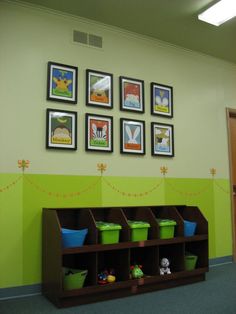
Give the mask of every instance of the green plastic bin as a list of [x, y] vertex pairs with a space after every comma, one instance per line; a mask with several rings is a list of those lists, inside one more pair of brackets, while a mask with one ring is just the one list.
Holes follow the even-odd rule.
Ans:
[[74, 269], [68, 268], [64, 268], [64, 277], [63, 284], [64, 290], [69, 290], [82, 288], [88, 272], [87, 270]]
[[146, 222], [142, 221], [136, 221], [128, 220], [129, 227], [131, 228], [131, 241], [142, 241], [147, 240], [148, 236], [148, 228], [150, 228], [150, 224]]
[[100, 232], [99, 233], [99, 242], [103, 244], [109, 244], [118, 243], [119, 241], [120, 230], [122, 229], [122, 226], [118, 224], [100, 221], [96, 221], [96, 226]]
[[174, 236], [174, 232], [176, 224], [176, 221], [169, 219], [157, 219], [158, 224], [160, 228], [159, 227], [160, 233], [160, 239], [164, 239], [173, 238]]
[[197, 260], [198, 258], [197, 256], [190, 253], [188, 254], [186, 254], [185, 257], [184, 262], [185, 260], [185, 270], [194, 270], [196, 267]]

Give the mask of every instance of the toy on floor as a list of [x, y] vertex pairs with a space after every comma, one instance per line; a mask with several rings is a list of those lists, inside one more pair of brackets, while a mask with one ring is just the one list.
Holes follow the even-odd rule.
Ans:
[[110, 283], [112, 283], [116, 281], [115, 273], [114, 269], [110, 269], [109, 271], [105, 270], [98, 274], [98, 284], [103, 285]]
[[142, 278], [144, 275], [143, 271], [141, 270], [142, 266], [143, 265], [136, 265], [138, 264], [135, 265], [130, 267], [131, 271], [131, 278], [136, 279]]
[[170, 263], [168, 259], [166, 258], [162, 258], [160, 264], [161, 265], [160, 270], [160, 275], [169, 274], [171, 274], [170, 268], [169, 267]]

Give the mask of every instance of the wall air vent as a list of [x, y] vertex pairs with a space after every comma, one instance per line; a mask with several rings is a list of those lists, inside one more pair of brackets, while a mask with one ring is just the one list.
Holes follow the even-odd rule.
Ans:
[[102, 48], [103, 44], [103, 39], [101, 36], [93, 35], [95, 34], [90, 34], [83, 32], [75, 30], [73, 32], [73, 41], [79, 43], [98, 48]]
[[99, 48], [102, 48], [102, 37], [96, 35], [90, 34], [89, 35], [89, 45]]
[[81, 31], [74, 30], [73, 33], [73, 41], [76, 42], [84, 44], [88, 44], [88, 34], [84, 32], [79, 32]]

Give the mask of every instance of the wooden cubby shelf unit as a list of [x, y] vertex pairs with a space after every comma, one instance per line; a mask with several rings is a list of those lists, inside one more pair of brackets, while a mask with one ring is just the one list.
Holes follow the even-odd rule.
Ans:
[[[58, 307], [65, 307], [111, 299], [183, 285], [205, 280], [205, 274], [208, 270], [208, 224], [198, 207], [181, 205], [165, 206], [156, 206], [85, 208], [43, 208], [43, 215], [42, 294]], [[117, 223], [122, 226], [118, 243], [112, 244], [99, 244], [99, 232], [96, 226], [96, 221], [103, 221]], [[79, 269], [86, 269], [88, 273], [83, 288], [70, 290], [63, 290], [63, 267]], [[71, 248], [62, 248], [62, 228], [75, 229], [89, 229], [83, 246]], [[128, 224], [128, 220], [144, 221], [149, 223], [148, 236], [147, 240], [131, 242], [131, 231]], [[160, 239], [160, 230], [157, 219], [172, 219], [176, 221], [174, 237], [169, 239]], [[107, 268], [115, 268], [116, 282], [104, 285], [98, 285], [98, 273]], [[192, 270], [185, 270], [184, 256], [188, 251], [197, 256], [196, 268]], [[184, 220], [197, 222], [195, 235], [187, 237], [184, 236]], [[160, 259], [166, 256], [170, 261], [171, 274], [159, 275]], [[142, 265], [144, 277], [137, 279], [130, 279], [130, 266], [135, 264]]]

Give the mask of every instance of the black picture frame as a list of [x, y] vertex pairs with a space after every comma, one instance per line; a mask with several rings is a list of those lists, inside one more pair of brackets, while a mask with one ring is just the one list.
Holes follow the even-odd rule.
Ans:
[[161, 84], [152, 82], [151, 85], [151, 114], [168, 118], [172, 118], [173, 116], [173, 87], [171, 86]]
[[113, 151], [113, 117], [111, 116], [95, 114], [90, 113], [86, 113], [85, 116], [85, 150], [88, 151], [92, 151], [112, 153]]
[[77, 112], [72, 111], [60, 110], [48, 108], [46, 111], [46, 149], [58, 149], [77, 150]]
[[89, 106], [111, 109], [113, 108], [113, 74], [95, 70], [87, 69], [86, 72], [86, 105]]
[[141, 120], [130, 119], [124, 118], [120, 118], [120, 153], [124, 154], [145, 155], [145, 121]]
[[174, 126], [171, 124], [160, 123], [152, 122], [151, 125], [151, 147], [152, 155], [155, 156], [169, 157], [173, 157], [175, 156], [174, 147]]
[[120, 110], [125, 111], [130, 111], [138, 113], [143, 113], [145, 112], [144, 89], [144, 82], [143, 80], [120, 76], [119, 80], [120, 90]]
[[66, 103], [75, 104], [77, 103], [78, 75], [78, 68], [74, 66], [57, 63], [49, 61], [47, 68], [47, 100], [52, 101], [62, 102]]

